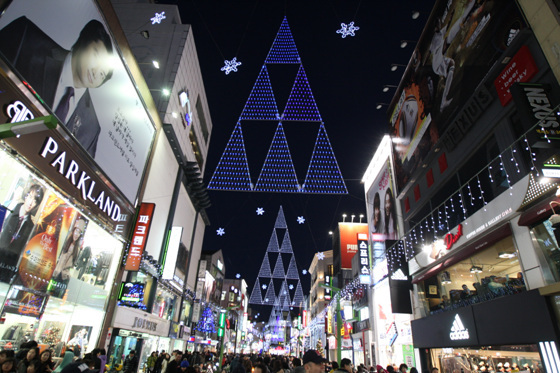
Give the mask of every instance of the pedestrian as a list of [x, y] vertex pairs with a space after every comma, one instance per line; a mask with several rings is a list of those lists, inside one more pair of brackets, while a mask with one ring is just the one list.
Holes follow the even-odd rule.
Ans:
[[134, 350], [130, 350], [128, 355], [125, 359], [123, 366], [123, 372], [126, 373], [136, 373], [138, 368], [138, 359], [136, 356], [136, 351]]
[[406, 373], [408, 372], [408, 368], [407, 364], [403, 363], [399, 366], [399, 373]]
[[164, 354], [164, 359], [162, 360], [161, 367], [161, 373], [166, 373], [169, 362], [171, 358], [171, 357], [168, 352]]
[[342, 373], [353, 373], [353, 365], [350, 359], [346, 358], [345, 358], [341, 360], [340, 366], [341, 367], [334, 372]]
[[179, 373], [181, 372], [180, 365], [183, 359], [182, 358], [183, 356], [182, 351], [176, 351], [175, 355], [175, 359], [171, 360], [167, 365], [166, 372], [169, 373]]
[[1, 364], [1, 373], [15, 373], [17, 372], [15, 358], [11, 357], [7, 357]]
[[148, 358], [146, 364], [148, 373], [154, 373], [154, 371], [156, 363], [158, 357], [156, 352], [154, 350]]
[[303, 365], [306, 373], [324, 373], [325, 366], [326, 360], [318, 351], [314, 350], [307, 350], [303, 356]]
[[50, 350], [46, 350], [41, 353], [39, 357], [40, 365], [38, 368], [37, 372], [40, 373], [50, 373], [53, 371], [54, 367], [54, 363], [52, 360], [52, 353]]
[[376, 372], [379, 373], [385, 373], [385, 369], [380, 365], [377, 365], [376, 368]]
[[38, 357], [39, 353], [39, 349], [37, 347], [33, 347], [28, 350], [27, 353], [23, 359], [19, 362], [18, 367], [17, 369], [18, 373], [25, 373], [27, 372], [27, 368], [32, 360], [34, 360]]

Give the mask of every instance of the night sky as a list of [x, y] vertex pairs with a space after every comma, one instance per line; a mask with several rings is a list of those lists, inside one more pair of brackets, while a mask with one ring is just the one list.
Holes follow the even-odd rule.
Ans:
[[[286, 16], [312, 91], [348, 190], [348, 196], [208, 191], [213, 205], [207, 211], [211, 221], [204, 238], [204, 250], [222, 249], [226, 266], [226, 277], [233, 278], [239, 273], [249, 284], [249, 295], [257, 275], [271, 235], [280, 205], [283, 207], [305, 295], [310, 291], [310, 276], [300, 274], [308, 268], [315, 253], [331, 249], [332, 242], [328, 232], [334, 230], [343, 213], [356, 215], [355, 221], [359, 221], [359, 214], [366, 214], [364, 191], [361, 179], [383, 135], [387, 132], [386, 109], [376, 110], [377, 103], [389, 103], [394, 93], [394, 87], [384, 94], [383, 85], [398, 85], [404, 67], [394, 72], [390, 69], [392, 63], [407, 65], [415, 43], [403, 49], [399, 48], [401, 40], [418, 40], [435, 1], [401, 0], [394, 1], [316, 0], [267, 1], [213, 0], [179, 0], [159, 2], [179, 4], [183, 23], [192, 25], [211, 115], [213, 128], [204, 181], [209, 182], [247, 100], [284, 17]], [[318, 124], [304, 125], [285, 122], [284, 128], [298, 177], [303, 183], [317, 133]], [[256, 182], [277, 123], [246, 125], [242, 122], [252, 181]], [[287, 88], [283, 87], [280, 80], [274, 81], [271, 73], [271, 82], [277, 96], [278, 110], [282, 112], [293, 81], [288, 79]], [[341, 22], [348, 23], [352, 21], [360, 28], [354, 37], [341, 38], [337, 32]], [[227, 76], [219, 69], [235, 56], [243, 64]], [[414, 9], [420, 11], [420, 17], [414, 21], [411, 16]], [[260, 217], [255, 211], [260, 207], [264, 208], [265, 214]], [[217, 236], [216, 229], [225, 228], [225, 235]], [[297, 222], [299, 215], [305, 218], [304, 225]]]

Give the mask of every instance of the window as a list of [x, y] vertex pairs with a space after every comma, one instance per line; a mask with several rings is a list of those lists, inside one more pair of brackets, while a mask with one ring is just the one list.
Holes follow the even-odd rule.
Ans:
[[195, 157], [200, 169], [203, 169], [203, 164], [204, 162], [200, 148], [198, 144], [197, 137], [194, 131], [194, 127], [191, 127], [190, 131], [189, 132], [189, 138], [192, 148]]
[[201, 102], [199, 95], [197, 98], [196, 105], [196, 109], [198, 117], [198, 119], [205, 143], [207, 143], [209, 134], [208, 127], [206, 120], [204, 111]]

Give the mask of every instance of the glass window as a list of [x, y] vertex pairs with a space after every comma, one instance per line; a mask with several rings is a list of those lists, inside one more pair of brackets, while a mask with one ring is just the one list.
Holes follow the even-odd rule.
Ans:
[[466, 373], [509, 372], [529, 371], [534, 372], [544, 372], [544, 368], [540, 356], [537, 345], [517, 345], [513, 346], [491, 346], [483, 347], [431, 349], [431, 358], [433, 366], [439, 369], [439, 373], [449, 373], [462, 372]]
[[162, 319], [171, 320], [173, 319], [173, 313], [176, 301], [176, 295], [164, 288], [158, 286], [154, 303], [152, 310], [152, 314], [156, 315]]
[[[543, 253], [553, 278], [552, 282], [556, 282], [560, 281], [560, 252], [557, 235], [560, 234], [560, 228], [554, 228], [552, 224], [549, 220], [545, 220], [544, 222], [536, 226], [531, 229], [531, 234]], [[556, 211], [560, 210], [555, 206]]]
[[482, 302], [498, 297], [516, 293], [526, 290], [522, 272], [514, 245], [511, 237], [507, 237], [488, 248], [443, 270], [436, 275], [419, 283], [419, 291], [425, 300], [424, 305], [427, 312], [434, 313]]

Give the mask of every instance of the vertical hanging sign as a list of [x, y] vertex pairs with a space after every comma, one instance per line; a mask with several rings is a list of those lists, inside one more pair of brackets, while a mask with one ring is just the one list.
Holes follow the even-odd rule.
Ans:
[[368, 233], [358, 233], [357, 238], [358, 245], [359, 263], [359, 276], [361, 284], [371, 284], [370, 265], [369, 253], [368, 242]]
[[129, 248], [125, 265], [125, 270], [134, 271], [138, 271], [140, 265], [141, 259], [146, 243], [155, 207], [155, 203], [142, 203], [140, 207]]

